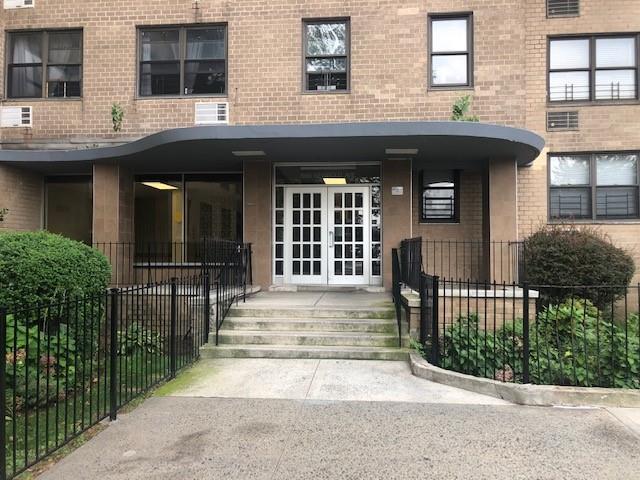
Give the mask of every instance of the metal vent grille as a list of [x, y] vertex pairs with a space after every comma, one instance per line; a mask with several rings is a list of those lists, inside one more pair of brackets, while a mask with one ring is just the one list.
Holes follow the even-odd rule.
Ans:
[[568, 111], [564, 112], [547, 112], [547, 131], [570, 130], [579, 130], [579, 117], [577, 111]]
[[227, 102], [217, 102], [215, 103], [197, 103], [195, 106], [195, 125], [205, 125], [228, 124], [229, 107]]
[[25, 127], [32, 127], [32, 107], [15, 107], [2, 107], [0, 110], [0, 127], [6, 128]]
[[31, 8], [34, 7], [35, 0], [4, 0], [4, 9], [8, 9]]
[[547, 17], [555, 17], [578, 16], [580, 13], [580, 4], [579, 0], [547, 0]]

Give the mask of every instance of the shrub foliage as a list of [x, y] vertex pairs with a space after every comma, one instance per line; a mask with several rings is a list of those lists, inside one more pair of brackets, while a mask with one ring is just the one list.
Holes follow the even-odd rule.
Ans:
[[59, 301], [71, 295], [82, 294], [92, 295], [104, 291], [110, 279], [110, 266], [106, 256], [84, 244], [47, 232], [0, 233], [0, 305], [10, 310], [16, 308], [34, 305], [39, 302]]
[[[525, 241], [524, 258], [527, 281], [532, 285], [571, 286], [587, 286], [610, 285], [612, 288], [581, 288], [578, 293], [591, 301], [598, 306], [602, 307], [623, 295], [634, 274], [635, 268], [633, 258], [625, 251], [615, 246], [605, 237], [596, 231], [588, 229], [579, 229], [561, 226], [548, 226], [535, 233]], [[562, 292], [566, 293], [566, 289], [548, 289], [552, 301], [562, 301]]]

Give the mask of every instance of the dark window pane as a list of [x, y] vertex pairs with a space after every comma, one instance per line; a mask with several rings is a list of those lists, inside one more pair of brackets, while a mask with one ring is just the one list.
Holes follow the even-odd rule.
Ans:
[[275, 253], [275, 257], [278, 259], [282, 259], [283, 257], [283, 245], [281, 244], [276, 244]]
[[597, 187], [597, 200], [596, 215], [600, 218], [638, 218], [638, 187]]
[[311, 273], [311, 262], [309, 261], [303, 261], [303, 275], [310, 275]]
[[162, 95], [171, 94], [176, 95], [180, 93], [180, 67], [179, 63], [156, 63], [152, 64], [141, 64], [140, 95], [146, 96], [151, 95]]
[[294, 261], [293, 264], [293, 274], [295, 275], [299, 275], [300, 273], [300, 261]]
[[13, 64], [27, 64], [42, 63], [42, 33], [38, 32], [39, 33], [17, 33], [11, 34], [11, 46], [12, 44], [10, 62]]
[[310, 258], [311, 258], [311, 245], [309, 244], [304, 244], [303, 247], [303, 258], [307, 259]]
[[203, 29], [191, 29], [187, 30], [187, 45], [186, 58], [190, 60], [213, 59], [224, 59], [226, 54], [225, 39], [225, 27], [220, 26]]
[[284, 240], [284, 227], [276, 227], [276, 241], [281, 242], [285, 241]]
[[275, 267], [276, 275], [278, 276], [282, 276], [283, 274], [283, 261], [276, 261], [275, 263]]
[[81, 95], [81, 66], [68, 66], [60, 65], [58, 66], [50, 66], [47, 68], [48, 84], [48, 97], [77, 97]]
[[321, 273], [321, 262], [317, 261], [314, 261], [313, 264], [313, 275], [320, 275]]
[[334, 274], [337, 275], [342, 275], [342, 262], [340, 261], [335, 261], [334, 264]]
[[551, 218], [558, 219], [564, 218], [566, 219], [591, 218], [591, 189], [587, 187], [583, 188], [552, 188], [550, 192], [550, 210]]
[[294, 244], [293, 247], [293, 258], [300, 258], [301, 249], [300, 248], [300, 244]]
[[9, 68], [8, 89], [8, 96], [11, 98], [21, 98], [42, 97], [42, 66], [24, 67], [16, 67], [14, 66]]
[[311, 56], [332, 55], [345, 55], [347, 50], [346, 44], [347, 28], [345, 21], [340, 23], [333, 23], [311, 24], [306, 24], [307, 51], [307, 55]]
[[225, 64], [224, 60], [217, 60], [213, 61], [190, 61], [185, 63], [185, 94], [223, 94], [225, 91]]
[[140, 58], [142, 62], [151, 61], [180, 60], [179, 47], [179, 30], [150, 30], [141, 32], [141, 53]]
[[381, 266], [379, 261], [376, 261], [372, 262], [372, 275], [376, 276], [380, 276], [381, 272]]
[[82, 32], [53, 32], [48, 35], [49, 48], [48, 53], [48, 64], [82, 64]]
[[[182, 217], [176, 216], [174, 212], [181, 212], [183, 208], [183, 197], [182, 182], [179, 177], [153, 177], [138, 180], [135, 184], [135, 198], [134, 209], [136, 242], [142, 245], [141, 251], [144, 255], [150, 247], [153, 261], [182, 261], [181, 252], [181, 247], [174, 249], [172, 245], [183, 241]], [[162, 248], [156, 252], [152, 250]]]
[[347, 73], [334, 73], [332, 74], [308, 74], [308, 90], [326, 91], [341, 90], [347, 90]]
[[276, 190], [276, 208], [283, 208], [284, 206], [284, 189], [281, 187], [277, 187]]
[[48, 177], [46, 181], [46, 229], [51, 232], [60, 234], [66, 237], [89, 244], [91, 244], [92, 236], [92, 218], [93, 213], [92, 190], [92, 178], [56, 177]]

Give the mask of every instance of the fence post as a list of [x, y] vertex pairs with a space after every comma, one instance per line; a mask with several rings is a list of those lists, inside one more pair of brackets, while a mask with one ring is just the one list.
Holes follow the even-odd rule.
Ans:
[[525, 281], [523, 284], [523, 303], [524, 301], [523, 310], [523, 383], [526, 384], [530, 383], [530, 331], [529, 324], [530, 326], [529, 309], [529, 284]]
[[208, 270], [204, 273], [204, 283], [203, 287], [204, 293], [204, 310], [205, 318], [204, 316], [205, 326], [205, 344], [208, 340], [210, 329], [210, 280]]
[[174, 276], [171, 280], [170, 316], [170, 368], [171, 378], [175, 378], [177, 369], [177, 280]]
[[119, 290], [113, 287], [110, 291], [110, 303], [111, 307], [110, 314], [110, 420], [115, 421], [117, 417], [118, 402], [117, 395], [117, 383], [118, 379], [117, 374], [117, 337], [119, 317]]
[[[6, 433], [5, 429], [6, 425], [5, 421], [6, 417], [6, 359], [3, 357], [0, 361], [0, 479], [6, 479], [6, 451], [7, 447], [6, 442]], [[2, 308], [0, 310], [0, 344], [4, 350], [6, 343], [7, 313], [6, 309]]]
[[419, 286], [420, 308], [420, 319], [419, 323], [420, 327], [420, 345], [425, 346], [428, 339], [428, 335], [426, 317], [426, 311], [428, 298], [427, 293], [427, 287], [426, 282], [427, 278], [424, 274], [420, 274], [419, 279]]
[[215, 334], [215, 345], [218, 346], [219, 342], [219, 328], [220, 306], [220, 282], [218, 279], [215, 283], [216, 289], [216, 312], [215, 321], [216, 325]]
[[439, 337], [439, 279], [438, 275], [433, 277], [432, 300], [432, 326], [431, 330], [432, 340], [431, 363], [436, 366], [440, 366]]

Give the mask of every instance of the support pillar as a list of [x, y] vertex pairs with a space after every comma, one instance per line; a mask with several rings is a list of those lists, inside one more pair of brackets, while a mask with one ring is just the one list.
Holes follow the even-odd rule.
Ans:
[[244, 241], [252, 244], [253, 283], [264, 288], [270, 286], [272, 281], [272, 163], [261, 158], [260, 160], [244, 160]]

